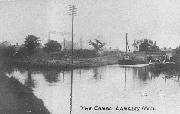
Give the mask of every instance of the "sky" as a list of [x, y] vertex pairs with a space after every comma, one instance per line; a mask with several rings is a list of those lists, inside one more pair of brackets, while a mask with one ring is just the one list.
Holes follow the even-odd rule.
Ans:
[[180, 0], [72, 0], [8, 0], [0, 0], [0, 41], [8, 41], [14, 44], [17, 42], [21, 45], [24, 41], [24, 39], [28, 34], [32, 34], [38, 36], [42, 41], [42, 43], [46, 43], [48, 39], [48, 32], [53, 30], [60, 33], [55, 35], [51, 34], [51, 39], [56, 40], [60, 42], [65, 38], [66, 40], [70, 40], [71, 24], [71, 16], [68, 15], [68, 5], [72, 4], [76, 5], [77, 9], [77, 15], [74, 21], [74, 27], [75, 41], [79, 41], [80, 38], [85, 41], [92, 40], [97, 38], [107, 43], [107, 47], [118, 48], [124, 51], [125, 47], [125, 37], [126, 31], [128, 34], [128, 40], [129, 44], [132, 44], [133, 40], [147, 38], [157, 42], [160, 47], [169, 47], [176, 48], [180, 43]]

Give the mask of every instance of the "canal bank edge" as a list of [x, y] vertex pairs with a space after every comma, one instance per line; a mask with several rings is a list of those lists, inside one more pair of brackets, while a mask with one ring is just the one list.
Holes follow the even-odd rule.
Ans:
[[73, 64], [72, 65], [71, 60], [34, 60], [36, 59], [32, 60], [28, 60], [14, 59], [6, 59], [4, 62], [4, 63], [17, 66], [22, 67], [30, 68], [28, 67], [49, 68], [64, 69], [68, 69], [83, 68], [96, 67], [100, 66], [109, 65], [118, 64], [119, 57], [117, 56], [105, 56], [101, 57], [89, 58], [84, 59], [74, 60]]

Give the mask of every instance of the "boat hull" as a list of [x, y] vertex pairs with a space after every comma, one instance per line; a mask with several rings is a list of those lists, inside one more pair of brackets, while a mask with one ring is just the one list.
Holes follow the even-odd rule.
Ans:
[[175, 64], [173, 63], [156, 63], [154, 64], [150, 64], [149, 66], [156, 69], [168, 69], [176, 67], [175, 66]]
[[120, 65], [135, 65], [136, 64], [135, 61], [131, 60], [119, 60], [118, 63]]

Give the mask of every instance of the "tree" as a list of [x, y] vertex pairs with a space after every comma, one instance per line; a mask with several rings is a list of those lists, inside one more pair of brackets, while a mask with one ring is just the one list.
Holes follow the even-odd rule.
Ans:
[[176, 54], [180, 54], [180, 47], [179, 45], [176, 49]]
[[15, 46], [9, 45], [11, 46], [0, 46], [0, 55], [4, 57], [14, 57], [16, 52], [16, 50]]
[[61, 44], [56, 41], [52, 40], [49, 40], [45, 45], [44, 49], [46, 52], [50, 52], [61, 51], [62, 46], [61, 45]]
[[92, 45], [96, 52], [100, 51], [105, 45], [106, 44], [96, 39], [95, 40], [94, 42], [90, 40], [89, 43], [89, 45]]
[[27, 50], [29, 55], [35, 54], [34, 53], [36, 48], [37, 49], [40, 45], [40, 39], [39, 41], [40, 38], [33, 35], [28, 35], [25, 39], [24, 45]]
[[5, 48], [5, 56], [8, 57], [13, 57], [15, 55], [16, 51], [16, 50], [15, 46], [9, 46]]

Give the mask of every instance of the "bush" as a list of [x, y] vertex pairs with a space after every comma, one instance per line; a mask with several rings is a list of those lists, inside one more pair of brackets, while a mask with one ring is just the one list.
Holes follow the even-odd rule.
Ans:
[[15, 56], [19, 58], [21, 58], [29, 55], [26, 47], [22, 46], [24, 47], [20, 47], [18, 51], [17, 51]]
[[1, 46], [0, 49], [0, 55], [3, 57], [14, 57], [16, 52], [16, 50], [15, 46], [10, 46], [4, 47], [6, 46]]
[[62, 51], [61, 50], [62, 47], [61, 44], [56, 41], [52, 40], [49, 40], [45, 45], [44, 50], [49, 53], [50, 52]]

